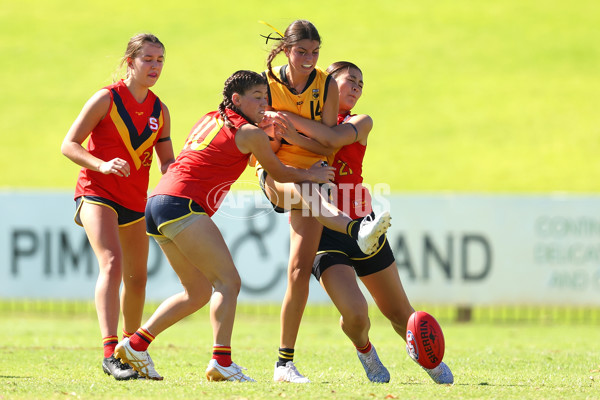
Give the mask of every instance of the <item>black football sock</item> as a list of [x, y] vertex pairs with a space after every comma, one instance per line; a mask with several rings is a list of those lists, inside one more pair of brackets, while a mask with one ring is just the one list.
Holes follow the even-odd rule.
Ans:
[[279, 348], [277, 365], [278, 367], [286, 365], [288, 361], [293, 361], [294, 355], [294, 349], [290, 348]]

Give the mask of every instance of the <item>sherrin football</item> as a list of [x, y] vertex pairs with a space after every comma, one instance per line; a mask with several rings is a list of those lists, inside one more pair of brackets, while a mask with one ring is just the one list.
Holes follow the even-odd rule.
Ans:
[[428, 369], [434, 368], [440, 364], [443, 358], [445, 349], [445, 345], [443, 333], [440, 326], [434, 317], [423, 311], [416, 311], [410, 317], [407, 324], [407, 332], [406, 337], [409, 356], [422, 366]]

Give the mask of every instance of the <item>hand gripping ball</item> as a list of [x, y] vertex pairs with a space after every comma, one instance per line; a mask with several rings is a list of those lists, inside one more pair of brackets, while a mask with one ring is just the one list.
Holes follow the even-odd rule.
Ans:
[[423, 311], [416, 311], [410, 317], [407, 324], [407, 332], [406, 336], [407, 346], [407, 351], [410, 357], [423, 367], [429, 369], [437, 367], [441, 362], [443, 358], [445, 349], [445, 343], [443, 333], [440, 326], [433, 316]]

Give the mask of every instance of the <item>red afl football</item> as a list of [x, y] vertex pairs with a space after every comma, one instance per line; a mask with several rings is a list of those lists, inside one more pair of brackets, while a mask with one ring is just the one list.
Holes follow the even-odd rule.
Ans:
[[434, 368], [440, 364], [443, 358], [445, 349], [445, 345], [443, 333], [440, 326], [433, 316], [423, 311], [416, 311], [410, 317], [407, 324], [407, 349], [410, 357], [425, 368], [430, 369]]

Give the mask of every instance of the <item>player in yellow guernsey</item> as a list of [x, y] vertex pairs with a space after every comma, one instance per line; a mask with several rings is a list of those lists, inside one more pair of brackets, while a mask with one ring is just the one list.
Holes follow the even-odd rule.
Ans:
[[[291, 68], [287, 64], [272, 69], [272, 74], [266, 73], [269, 84], [269, 106], [278, 111], [287, 111], [309, 119], [322, 122], [323, 108], [330, 93], [331, 77], [316, 66], [309, 75], [308, 79], [301, 92], [290, 88], [287, 76]], [[327, 161], [326, 155], [317, 153], [287, 142], [283, 140], [277, 152], [278, 158], [285, 164], [303, 168], [310, 168], [316, 161]], [[337, 87], [335, 84], [331, 91], [335, 97], [337, 91]], [[328, 106], [336, 101], [328, 101]], [[323, 152], [330, 152], [325, 148]]]
[[[377, 249], [379, 237], [389, 228], [389, 213], [382, 213], [373, 220], [362, 223], [352, 219], [328, 202], [327, 191], [312, 183], [285, 183], [277, 182], [257, 165], [257, 171], [263, 190], [277, 211], [290, 211], [290, 249], [287, 286], [281, 309], [281, 326], [280, 345], [273, 380], [298, 383], [308, 383], [309, 379], [300, 374], [293, 362], [295, 344], [302, 316], [308, 297], [310, 279], [314, 257], [317, 250], [323, 226], [316, 217], [328, 216], [334, 220], [347, 220], [346, 233], [357, 241], [359, 246], [369, 255]], [[320, 35], [313, 24], [305, 20], [298, 20], [290, 24], [268, 56], [266, 76], [269, 84], [269, 104], [274, 111], [291, 113], [319, 122], [330, 127], [337, 125], [339, 98], [337, 83], [322, 70], [316, 67], [321, 43]], [[293, 130], [294, 136], [286, 135], [286, 140], [273, 133], [272, 146], [282, 163], [295, 167], [312, 168], [332, 156], [334, 149]], [[272, 67], [273, 60], [282, 51], [289, 62], [281, 67]]]

